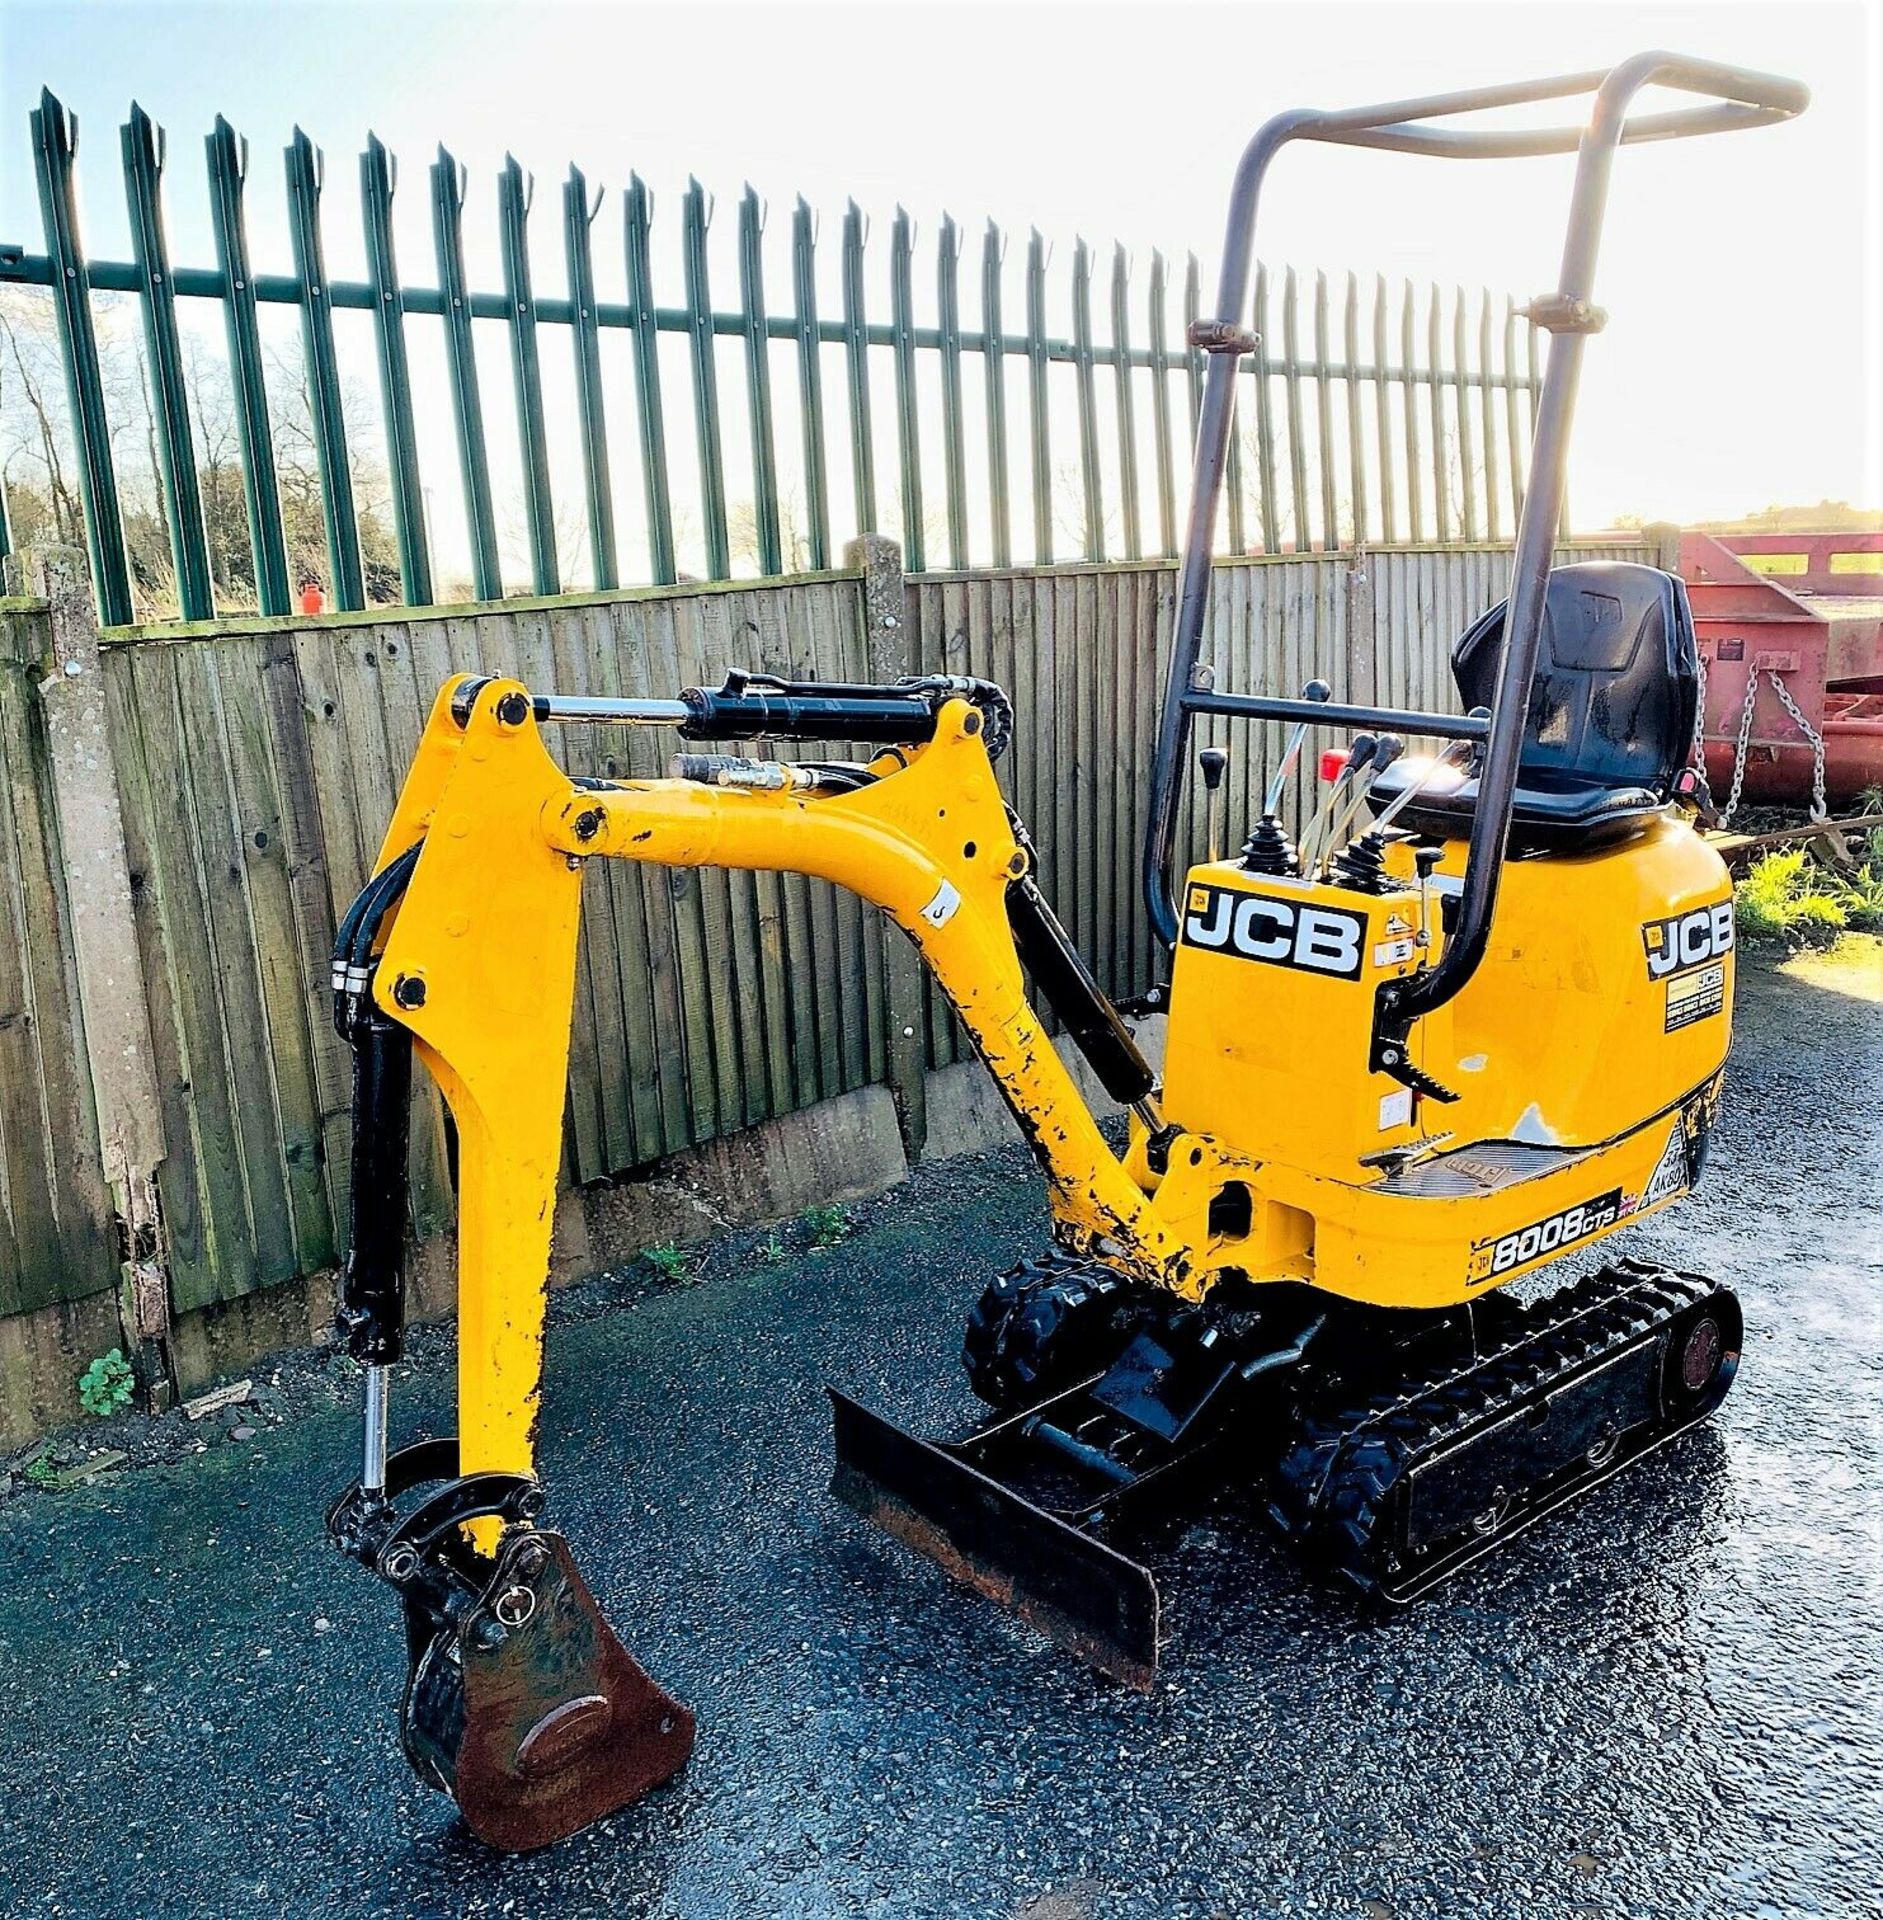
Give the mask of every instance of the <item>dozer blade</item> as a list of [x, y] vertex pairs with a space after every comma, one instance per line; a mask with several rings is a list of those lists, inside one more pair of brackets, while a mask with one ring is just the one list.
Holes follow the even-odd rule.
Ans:
[[436, 1632], [417, 1660], [408, 1685], [403, 1716], [406, 1749], [416, 1769], [451, 1793], [476, 1836], [503, 1851], [524, 1852], [551, 1844], [638, 1800], [684, 1767], [694, 1742], [694, 1715], [649, 1678], [611, 1630], [575, 1566], [566, 1542], [552, 1531], [525, 1531], [504, 1541], [488, 1588], [458, 1623]]
[[860, 1515], [940, 1565], [951, 1577], [1009, 1608], [1056, 1643], [1111, 1677], [1148, 1692], [1155, 1680], [1159, 1646], [1159, 1596], [1151, 1571], [983, 1473], [948, 1447], [918, 1440], [835, 1389], [827, 1387], [833, 1407], [835, 1460], [831, 1491]]

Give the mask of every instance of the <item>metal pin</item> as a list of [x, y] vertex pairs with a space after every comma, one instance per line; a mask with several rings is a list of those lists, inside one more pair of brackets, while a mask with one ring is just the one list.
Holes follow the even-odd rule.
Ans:
[[365, 1368], [363, 1461], [361, 1480], [362, 1492], [369, 1496], [384, 1497], [388, 1448], [389, 1383], [390, 1368], [385, 1365], [369, 1365]]

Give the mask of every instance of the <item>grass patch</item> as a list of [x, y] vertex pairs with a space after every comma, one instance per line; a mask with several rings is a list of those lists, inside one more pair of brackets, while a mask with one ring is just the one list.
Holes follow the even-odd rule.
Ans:
[[1736, 921], [1740, 934], [1749, 941], [1820, 947], [1831, 946], [1844, 931], [1883, 932], [1883, 828], [1866, 833], [1857, 865], [1843, 870], [1816, 861], [1805, 846], [1772, 852], [1757, 859], [1736, 891]]
[[848, 1208], [840, 1204], [808, 1206], [799, 1217], [799, 1223], [808, 1237], [812, 1251], [823, 1251], [842, 1243], [852, 1232], [852, 1222]]

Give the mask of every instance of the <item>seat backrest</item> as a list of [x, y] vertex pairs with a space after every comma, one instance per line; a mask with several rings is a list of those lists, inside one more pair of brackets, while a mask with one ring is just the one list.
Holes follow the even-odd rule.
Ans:
[[[1520, 778], [1527, 785], [1645, 787], [1665, 798], [1690, 755], [1698, 696], [1698, 653], [1685, 585], [1673, 574], [1636, 563], [1598, 560], [1555, 568], [1548, 582], [1544, 626], [1526, 721]], [[1467, 706], [1491, 705], [1501, 662], [1507, 601], [1488, 611], [1462, 636], [1453, 649], [1454, 679]]]

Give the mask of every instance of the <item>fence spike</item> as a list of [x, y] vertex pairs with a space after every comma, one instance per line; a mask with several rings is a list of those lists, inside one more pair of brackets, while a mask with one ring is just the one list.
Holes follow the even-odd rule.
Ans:
[[1310, 551], [1313, 544], [1309, 524], [1304, 419], [1300, 384], [1299, 309], [1297, 277], [1293, 268], [1285, 270], [1283, 290], [1284, 379], [1289, 441], [1293, 549], [1297, 554]]
[[1336, 474], [1333, 447], [1328, 281], [1324, 271], [1315, 272], [1314, 306], [1317, 449], [1321, 496], [1321, 548], [1326, 551], [1338, 550], [1340, 543]]
[[1005, 372], [1006, 343], [1003, 328], [1002, 297], [1006, 240], [999, 227], [990, 218], [984, 237], [982, 259], [982, 327], [986, 396], [985, 403], [989, 472], [989, 500], [994, 566], [1004, 568], [1012, 563], [1012, 540]]
[[1398, 540], [1398, 521], [1395, 496], [1388, 319], [1389, 298], [1384, 274], [1376, 274], [1373, 325], [1374, 381], [1376, 427], [1380, 469], [1380, 497], [1383, 540], [1390, 545]]
[[914, 226], [904, 207], [897, 205], [891, 231], [891, 322], [897, 413], [904, 565], [907, 572], [918, 573], [925, 569], [925, 537], [915, 368], [912, 282]]
[[1142, 543], [1132, 354], [1129, 342], [1129, 259], [1122, 244], [1114, 244], [1111, 297], [1112, 346], [1119, 455], [1120, 506], [1125, 557], [1134, 561], [1142, 557]]
[[624, 205], [626, 264], [636, 375], [637, 414], [646, 505], [650, 568], [655, 584], [672, 584], [678, 577], [666, 454], [656, 312], [653, 295], [651, 265], [652, 197], [638, 174], [632, 174]]
[[319, 218], [319, 202], [325, 175], [324, 155], [297, 125], [284, 157], [310, 411], [321, 487], [330, 586], [340, 611], [359, 611], [366, 605], [363, 569], [345, 427], [344, 399], [338, 371], [332, 321], [332, 305]]
[[1401, 308], [1401, 355], [1403, 370], [1403, 398], [1409, 527], [1409, 537], [1414, 544], [1422, 544], [1424, 537], [1423, 505], [1424, 467], [1421, 443], [1416, 368], [1414, 294], [1410, 278], [1404, 280]]
[[868, 224], [854, 199], [847, 201], [841, 242], [843, 324], [852, 442], [852, 468], [858, 533], [872, 533], [878, 530], [870, 395], [868, 342], [864, 295], [864, 255]]
[[1265, 265], [1257, 263], [1252, 325], [1258, 336], [1258, 345], [1250, 357], [1256, 389], [1257, 438], [1259, 470], [1257, 482], [1263, 528], [1263, 551], [1271, 555], [1280, 551], [1277, 474], [1271, 372], [1272, 360], [1268, 339], [1268, 277]]
[[463, 262], [462, 217], [469, 173], [440, 143], [430, 174], [434, 242], [442, 304], [447, 369], [471, 550], [474, 597], [485, 602], [501, 599], [503, 592], [480, 384], [472, 334], [472, 300]]
[[1051, 463], [1045, 319], [1045, 273], [1048, 253], [1042, 236], [1036, 227], [1030, 230], [1026, 266], [1026, 346], [1034, 508], [1035, 564], [1051, 564], [1054, 548], [1054, 532], [1051, 500]]
[[397, 182], [397, 162], [375, 134], [369, 134], [360, 169], [369, 273], [374, 295], [373, 313], [395, 525], [404, 601], [409, 605], [430, 605], [434, 597], [413, 413], [408, 353], [404, 330], [404, 303], [396, 263], [390, 209]]
[[572, 313], [572, 338], [593, 580], [597, 591], [612, 591], [619, 583], [618, 562], [592, 250], [592, 228], [604, 196], [598, 187], [591, 202], [585, 175], [572, 163], [562, 193], [566, 269]]
[[1462, 492], [1462, 531], [1466, 542], [1475, 542], [1480, 534], [1477, 506], [1476, 478], [1473, 470], [1472, 439], [1469, 402], [1470, 376], [1464, 289], [1460, 286], [1454, 289], [1453, 328], [1453, 380], [1456, 444]]
[[1098, 443], [1091, 306], [1091, 253], [1083, 238], [1076, 236], [1072, 268], [1074, 364], [1085, 528], [1085, 559], [1101, 562], [1105, 557], [1104, 518], [1101, 465]]
[[1152, 250], [1147, 292], [1153, 431], [1159, 523], [1160, 554], [1169, 558], [1177, 553], [1175, 470], [1169, 388], [1171, 365], [1168, 336], [1167, 293], [1167, 263], [1162, 251]]
[[824, 433], [822, 389], [822, 340], [817, 311], [815, 261], [817, 220], [807, 201], [800, 194], [793, 210], [793, 292], [805, 489], [811, 567], [820, 570], [829, 567], [831, 554], [828, 491], [828, 467]]
[[1444, 416], [1441, 338], [1441, 296], [1437, 285], [1430, 289], [1428, 312], [1428, 381], [1431, 419], [1436, 536], [1440, 544], [1450, 544], [1452, 523], [1446, 429]]
[[545, 597], [562, 592], [542, 390], [537, 312], [528, 247], [527, 222], [534, 195], [534, 178], [523, 170], [513, 154], [507, 153], [499, 181], [500, 232], [534, 592]]
[[249, 148], [225, 117], [218, 115], [205, 144], [213, 230], [224, 289], [222, 301], [230, 360], [245, 505], [259, 609], [266, 615], [283, 615], [293, 610], [258, 321], [256, 296], [245, 227], [244, 200]]
[[1517, 370], [1516, 340], [1517, 308], [1514, 298], [1507, 296], [1503, 345], [1503, 362], [1506, 438], [1508, 453], [1508, 470], [1513, 526], [1521, 521], [1525, 474], [1524, 454], [1519, 422], [1519, 378]]
[[1484, 461], [1484, 486], [1486, 537], [1494, 543], [1501, 538], [1498, 496], [1495, 411], [1493, 403], [1491, 367], [1492, 347], [1491, 295], [1486, 287], [1481, 290], [1479, 333], [1478, 371], [1480, 427]]
[[166, 136], [141, 106], [134, 101], [120, 135], [128, 208], [144, 327], [147, 379], [154, 420], [159, 484], [169, 536], [180, 614], [185, 621], [214, 618], [214, 600], [202, 497], [190, 420], [190, 408], [161, 200], [161, 181], [167, 153]]
[[950, 566], [961, 569], [968, 565], [967, 516], [959, 298], [960, 233], [951, 215], [944, 212], [937, 242], [938, 353], [940, 362], [946, 511]]
[[707, 577], [720, 580], [730, 576], [730, 548], [723, 452], [718, 407], [715, 339], [708, 270], [707, 236], [715, 204], [697, 178], [690, 175], [682, 206], [682, 237], [687, 329], [689, 335]]
[[1368, 486], [1360, 389], [1358, 330], [1358, 276], [1350, 269], [1347, 279], [1343, 334], [1345, 355], [1344, 376], [1347, 410], [1351, 531], [1354, 547], [1364, 547], [1368, 538], [1367, 500]]
[[767, 211], [752, 185], [746, 182], [740, 203], [739, 230], [740, 283], [750, 438], [754, 473], [754, 504], [757, 557], [760, 574], [769, 577], [783, 573], [784, 566], [770, 377], [770, 357], [767, 310], [763, 285], [763, 235]]

